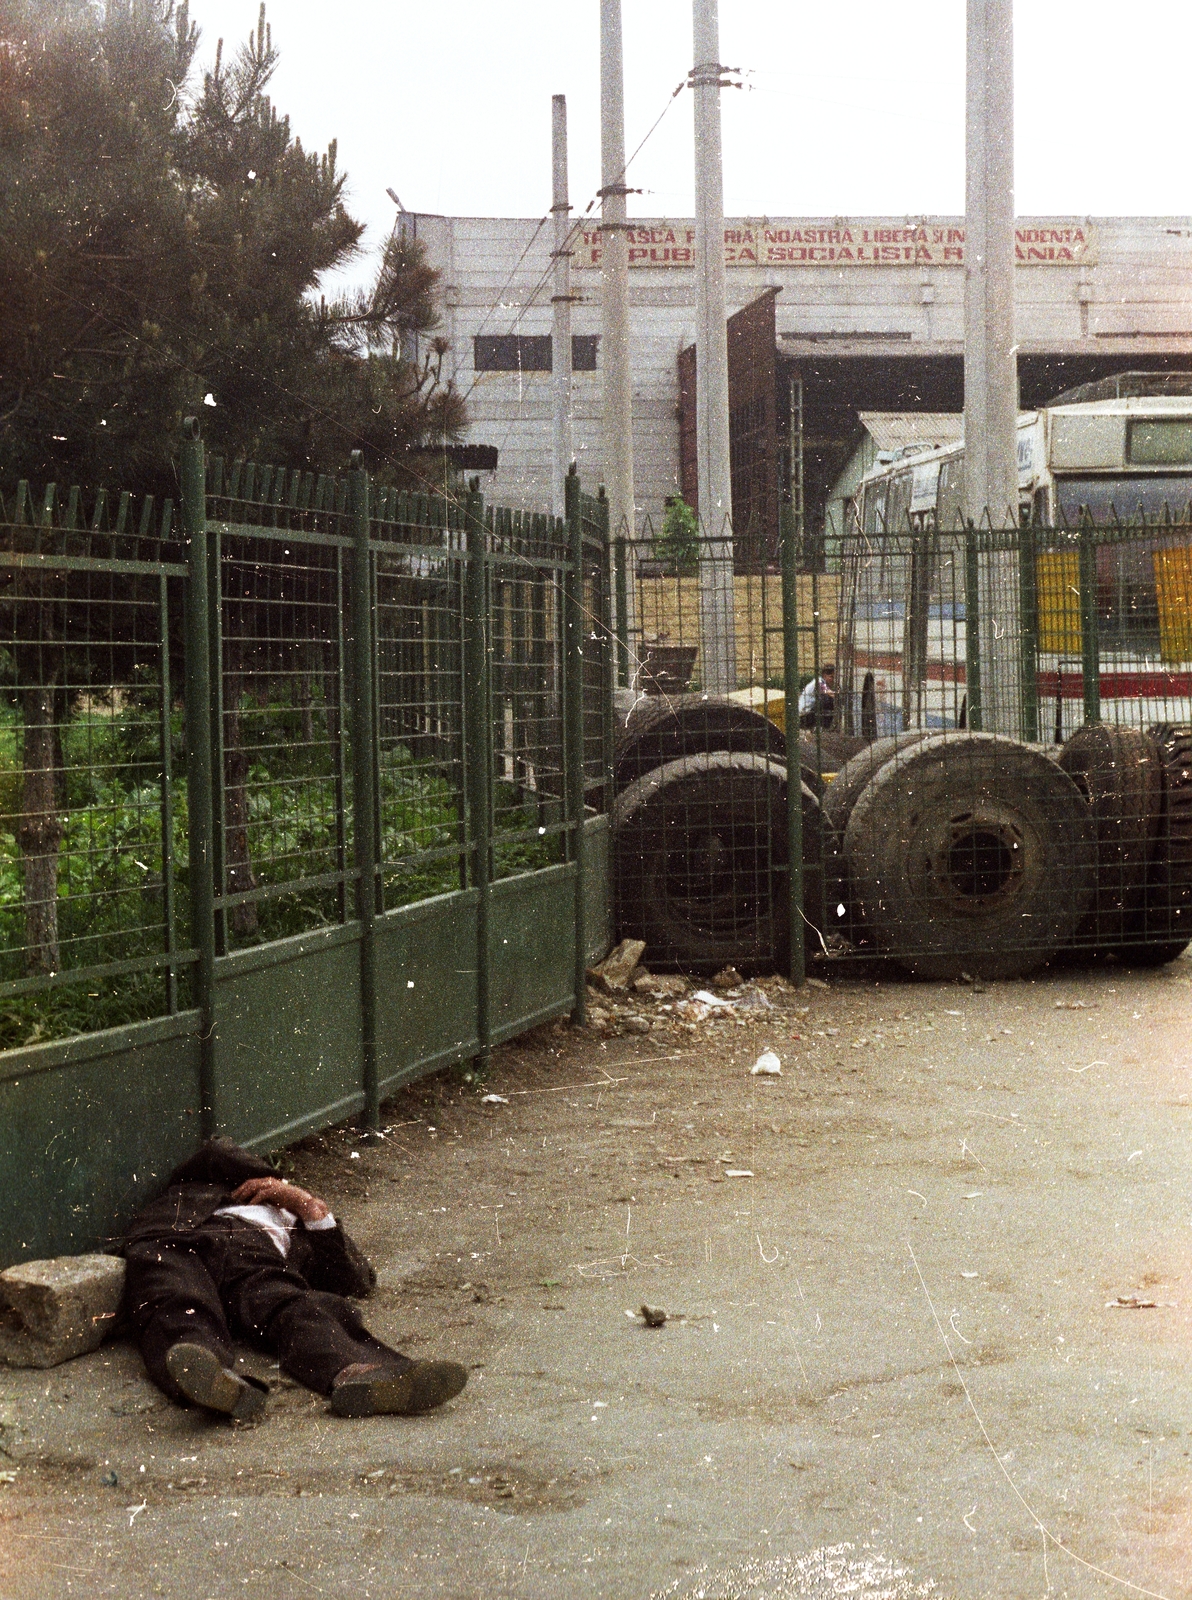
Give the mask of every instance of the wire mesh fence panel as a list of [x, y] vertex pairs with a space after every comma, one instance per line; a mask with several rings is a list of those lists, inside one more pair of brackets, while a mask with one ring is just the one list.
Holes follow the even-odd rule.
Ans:
[[834, 726], [866, 741], [824, 793], [825, 875], [840, 895], [825, 917], [825, 949], [833, 955], [881, 953], [926, 976], [1012, 975], [1067, 952], [1137, 962], [1170, 960], [1192, 936], [1192, 640], [1187, 629], [1190, 528], [1161, 516], [1096, 524], [1087, 514], [1075, 526], [941, 529], [909, 516], [901, 528], [858, 526], [841, 541]]
[[[788, 722], [784, 697], [783, 594], [780, 574], [753, 562], [732, 573], [731, 543], [673, 527], [659, 536], [648, 521], [639, 539], [615, 541], [618, 611], [620, 710], [613, 754], [615, 896], [621, 935], [645, 938], [647, 961], [708, 974], [730, 963], [745, 971], [785, 964], [789, 942], [787, 790]], [[807, 792], [812, 814], [818, 809], [814, 786]]]
[[225, 485], [214, 462], [208, 510], [219, 603], [212, 607], [218, 702], [213, 711], [216, 758], [216, 944], [219, 952], [344, 921], [353, 914], [347, 763], [345, 629], [348, 547], [343, 493], [339, 486], [249, 463], [234, 465]]
[[585, 801], [589, 808], [603, 813], [611, 803], [611, 774], [615, 747], [616, 727], [612, 691], [616, 679], [618, 642], [614, 627], [615, 602], [613, 565], [610, 559], [607, 500], [581, 495], [579, 501], [583, 571], [582, 598], [583, 630], [583, 752]]
[[567, 559], [564, 524], [544, 515], [495, 511], [489, 519], [488, 594], [492, 776], [492, 875], [498, 879], [563, 860], [567, 827], [565, 790], [563, 576]]
[[[26, 484], [0, 506], [0, 1049], [178, 1011], [196, 1012], [203, 1093], [217, 1083], [216, 1002], [273, 965], [272, 955], [223, 964], [240, 950], [339, 925], [352, 929], [349, 940], [311, 941], [308, 953], [341, 965], [359, 945], [362, 1089], [370, 1117], [377, 1108], [376, 913], [466, 888], [476, 900], [440, 908], [446, 921], [475, 914], [478, 972], [500, 971], [498, 1027], [509, 1028], [523, 1002], [533, 1013], [570, 1004], [568, 981], [582, 982], [585, 915], [600, 891], [600, 856], [585, 867], [582, 814], [605, 805], [611, 738], [611, 587], [602, 507], [569, 487], [569, 518], [487, 509], [476, 489], [427, 496], [371, 487], [358, 459], [344, 479], [205, 457], [195, 422], [182, 427], [180, 512], [119, 496], [30, 498]], [[547, 975], [525, 983], [490, 937], [489, 885], [566, 862], [577, 870], [502, 891], [498, 916], [521, 916], [529, 902], [550, 907], [554, 939]], [[487, 975], [454, 1024], [489, 1048]], [[574, 971], [564, 973], [557, 937], [574, 931]]]
[[377, 722], [377, 822], [382, 908], [391, 908], [467, 885], [463, 664], [463, 592], [466, 549], [460, 508], [422, 496], [382, 495], [372, 527], [373, 544]]
[[84, 507], [77, 488], [61, 499], [52, 486], [35, 506], [24, 483], [0, 506], [0, 1048], [179, 1009], [188, 996], [189, 936], [177, 897], [186, 877], [186, 792], [176, 773], [181, 758], [180, 661], [171, 587], [184, 571], [171, 557], [172, 505], [100, 496]]

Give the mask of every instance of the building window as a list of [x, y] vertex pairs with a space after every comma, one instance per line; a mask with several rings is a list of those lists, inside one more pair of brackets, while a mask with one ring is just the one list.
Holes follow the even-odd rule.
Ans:
[[[507, 335], [478, 335], [474, 337], [474, 370], [479, 371], [520, 372], [550, 372], [552, 368], [552, 336]], [[600, 335], [575, 335], [572, 339], [572, 371], [580, 372], [597, 370], [597, 353]]]
[[480, 371], [527, 372], [549, 372], [551, 368], [551, 336], [508, 335], [479, 335], [474, 337], [474, 369]]

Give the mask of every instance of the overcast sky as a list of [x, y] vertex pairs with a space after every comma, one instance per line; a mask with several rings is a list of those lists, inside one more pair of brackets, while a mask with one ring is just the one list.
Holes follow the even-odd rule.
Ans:
[[[392, 224], [391, 185], [409, 210], [462, 215], [540, 216], [550, 204], [550, 95], [568, 95], [572, 204], [581, 213], [599, 185], [598, 0], [397, 0], [397, 5], [351, 0], [271, 0], [267, 13], [281, 57], [273, 97], [309, 149], [338, 139], [341, 164], [350, 176], [349, 206], [380, 239]], [[964, 203], [964, 0], [720, 0], [721, 61], [742, 71], [746, 88], [724, 93], [724, 206], [728, 216], [960, 214]], [[1189, 112], [1192, 4], [1185, 0], [1020, 0], [1016, 7], [1016, 195], [1019, 214], [1185, 214], [1192, 211]], [[670, 96], [692, 64], [690, 0], [624, 0], [627, 150], [633, 151], [666, 107], [666, 114], [629, 169], [631, 216], [692, 214], [691, 95]], [[192, 0], [192, 14], [203, 32], [200, 60], [209, 61], [221, 33], [230, 44], [247, 36], [257, 17], [254, 0]]]

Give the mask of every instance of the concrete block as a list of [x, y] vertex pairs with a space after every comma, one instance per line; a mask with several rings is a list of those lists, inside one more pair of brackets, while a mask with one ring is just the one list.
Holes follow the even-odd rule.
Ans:
[[126, 1262], [121, 1258], [97, 1253], [23, 1263], [0, 1272], [0, 1361], [10, 1366], [47, 1368], [95, 1349], [115, 1325], [123, 1294]]
[[625, 939], [595, 967], [588, 970], [587, 980], [604, 993], [611, 994], [625, 993], [645, 949], [645, 941]]

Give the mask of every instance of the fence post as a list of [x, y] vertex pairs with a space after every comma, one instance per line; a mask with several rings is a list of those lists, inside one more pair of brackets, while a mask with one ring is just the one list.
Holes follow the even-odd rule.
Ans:
[[[628, 551], [626, 538], [619, 533], [614, 542], [614, 569], [616, 626], [616, 680], [620, 687], [629, 687], [631, 674], [628, 635]], [[601, 508], [606, 539], [609, 531], [609, 504], [602, 491], [596, 504]]]
[[1028, 742], [1037, 742], [1039, 738], [1038, 681], [1038, 604], [1037, 581], [1037, 543], [1035, 528], [1028, 523], [1022, 525], [1019, 531], [1019, 565], [1022, 699], [1022, 738]]
[[491, 715], [488, 648], [486, 528], [482, 495], [472, 492], [467, 499], [467, 559], [464, 584], [464, 663], [463, 686], [466, 775], [473, 884], [477, 891], [476, 1005], [478, 1050], [475, 1059], [479, 1071], [486, 1069], [491, 1048], [489, 918], [491, 867]]
[[215, 952], [212, 747], [211, 736], [211, 684], [209, 642], [208, 541], [206, 522], [206, 476], [204, 448], [197, 419], [188, 418], [183, 421], [180, 454], [181, 521], [187, 548], [188, 575], [185, 609], [185, 709], [187, 742], [188, 796], [189, 890], [193, 941], [198, 951], [194, 1000], [199, 1013], [199, 1060], [200, 1138], [206, 1140], [215, 1133], [214, 960]]
[[601, 685], [601, 719], [604, 772], [604, 811], [610, 813], [612, 808], [616, 728], [614, 692], [618, 685], [620, 642], [616, 632], [613, 558], [606, 501], [597, 501], [597, 534], [600, 550], [600, 611], [599, 624], [603, 634], [602, 651], [606, 664]]
[[228, 954], [228, 916], [224, 899], [228, 889], [225, 823], [224, 666], [222, 588], [222, 536], [217, 529], [206, 534], [207, 632], [210, 694], [209, 711], [211, 751], [212, 875], [216, 895], [214, 921], [215, 952], [217, 957]]
[[980, 650], [979, 585], [979, 546], [977, 530], [970, 519], [966, 532], [965, 543], [965, 628], [967, 728], [972, 731], [981, 731], [982, 720]]
[[574, 924], [575, 953], [573, 1023], [582, 1026], [586, 1019], [586, 980], [584, 787], [583, 666], [584, 615], [583, 610], [583, 533], [579, 477], [571, 472], [566, 481], [566, 511], [569, 560], [564, 582], [565, 754], [565, 802], [571, 845], [570, 856], [575, 869]]
[[806, 976], [805, 968], [802, 793], [798, 711], [799, 687], [798, 647], [798, 540], [794, 529], [789, 526], [782, 541], [782, 591], [784, 670], [784, 722], [787, 745], [787, 814], [789, 957], [789, 975], [792, 983], [802, 986]]
[[362, 1037], [362, 1081], [365, 1127], [376, 1130], [380, 1124], [376, 1029], [376, 964], [375, 937], [377, 861], [376, 854], [375, 764], [371, 558], [369, 546], [369, 488], [361, 451], [351, 455], [350, 500], [353, 547], [351, 599], [353, 668], [352, 679], [352, 722], [354, 849], [357, 878], [357, 912], [361, 927], [360, 966]]
[[1082, 678], [1085, 723], [1098, 723], [1101, 719], [1099, 672], [1099, 629], [1097, 605], [1097, 560], [1094, 525], [1086, 511], [1079, 533], [1079, 590], [1081, 625]]

